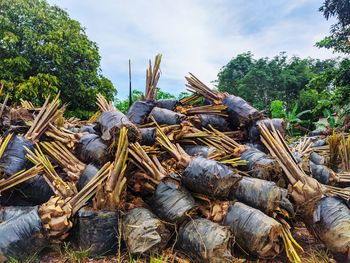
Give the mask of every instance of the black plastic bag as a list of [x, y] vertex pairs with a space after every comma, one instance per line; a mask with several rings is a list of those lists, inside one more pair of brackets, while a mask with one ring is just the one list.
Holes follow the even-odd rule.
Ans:
[[127, 245], [128, 251], [132, 254], [142, 254], [146, 252], [156, 252], [162, 250], [167, 244], [171, 236], [170, 231], [166, 227], [164, 223], [158, 218], [149, 210], [145, 208], [139, 207], [131, 210], [123, 217], [122, 224], [122, 233], [123, 239]]
[[275, 179], [275, 177], [279, 177], [280, 171], [279, 166], [277, 161], [268, 155], [261, 151], [253, 147], [250, 147], [243, 151], [240, 156], [241, 160], [247, 161], [247, 167], [242, 166], [239, 168], [244, 170], [245, 168], [251, 171], [251, 176], [257, 178], [269, 180]]
[[235, 237], [235, 241], [240, 249], [242, 248], [251, 254], [264, 258], [272, 258], [276, 256], [281, 252], [283, 247], [282, 242], [282, 225], [274, 219], [268, 216], [259, 210], [256, 209], [239, 202], [236, 202], [230, 206], [227, 214], [223, 221], [223, 225], [229, 226]]
[[81, 174], [77, 184], [77, 188], [79, 191], [96, 175], [99, 170], [99, 168], [92, 164], [87, 164], [85, 168]]
[[330, 170], [327, 166], [323, 165], [320, 165], [316, 164], [310, 160], [309, 162], [309, 166], [311, 174], [311, 176], [317, 180], [319, 182], [323, 184], [328, 184], [330, 180], [331, 175], [331, 171]]
[[32, 205], [39, 205], [44, 203], [47, 202], [54, 193], [51, 188], [42, 175], [39, 174], [29, 179], [18, 185], [18, 186], [14, 188], [26, 197], [25, 198], [29, 200], [30, 201]]
[[196, 207], [195, 201], [188, 190], [181, 186], [179, 182], [172, 180], [173, 181], [167, 180], [169, 181], [163, 181], [159, 183], [150, 201], [150, 205], [155, 214], [163, 220], [173, 223], [179, 223], [189, 216], [188, 213]]
[[337, 253], [347, 253], [350, 246], [350, 211], [347, 205], [341, 199], [334, 197], [323, 197], [316, 205], [313, 214], [312, 222], [308, 222], [308, 226], [314, 231], [321, 240], [332, 252]]
[[326, 140], [320, 139], [319, 139], [313, 143], [312, 147], [318, 147], [325, 146], [327, 144]]
[[178, 100], [174, 99], [163, 99], [156, 101], [156, 105], [155, 106], [159, 108], [162, 108], [167, 109], [172, 111], [175, 110], [176, 106], [180, 105], [180, 102]]
[[78, 146], [77, 144], [76, 152], [78, 156], [79, 159], [85, 163], [90, 163], [101, 164], [105, 163], [108, 159], [109, 157], [108, 150], [108, 146], [105, 141], [101, 139], [98, 135], [94, 134], [86, 134], [81, 137]]
[[312, 152], [309, 157], [309, 160], [313, 162], [314, 164], [319, 165], [325, 165], [325, 158], [322, 156], [314, 152]]
[[85, 125], [80, 128], [79, 128], [78, 132], [82, 133], [85, 132], [92, 134], [98, 134], [97, 129], [97, 125], [95, 124], [89, 124]]
[[155, 107], [154, 107], [150, 114], [150, 117], [153, 117], [155, 120], [159, 125], [166, 124], [170, 125], [179, 124], [185, 119], [185, 115], [166, 109]]
[[156, 134], [156, 128], [154, 127], [150, 127], [148, 128], [140, 128], [141, 136], [141, 145], [153, 146], [155, 144]]
[[9, 220], [18, 216], [22, 214], [31, 212], [35, 207], [31, 206], [9, 206], [5, 207], [1, 207], [0, 210], [0, 223]]
[[247, 125], [261, 118], [261, 114], [258, 110], [253, 107], [243, 99], [239, 97], [232, 95], [228, 95], [222, 102], [223, 104], [227, 106], [227, 111], [229, 115], [229, 116], [228, 120], [232, 129], [236, 129], [236, 128], [240, 127], [241, 123], [243, 125]]
[[187, 154], [192, 155], [190, 156], [200, 155], [206, 158], [207, 158], [209, 153], [210, 149], [208, 146], [198, 145], [184, 145], [183, 148]]
[[135, 124], [140, 125], [144, 124], [147, 120], [148, 116], [152, 110], [154, 106], [154, 102], [150, 101], [137, 101], [132, 104], [127, 113], [127, 116], [130, 121]]
[[203, 114], [199, 114], [198, 117], [199, 117], [201, 126], [205, 128], [210, 128], [210, 126], [220, 131], [224, 132], [229, 130], [228, 125], [229, 127], [228, 123], [227, 118], [223, 117], [224, 116], [213, 115]]
[[89, 256], [93, 257], [100, 256], [113, 255], [116, 253], [118, 246], [118, 212], [114, 211], [96, 211], [89, 208], [84, 207], [78, 211], [78, 225], [76, 233], [77, 244], [81, 249], [85, 250], [89, 249]]
[[232, 262], [233, 258], [231, 254], [231, 246], [233, 242], [233, 236], [230, 230], [226, 227], [222, 226], [207, 219], [200, 218], [189, 221], [180, 228], [177, 244], [179, 248], [185, 255], [190, 257], [195, 262]]
[[32, 151], [34, 147], [34, 144], [22, 136], [16, 135], [11, 140], [7, 146], [1, 159], [0, 160], [0, 173], [6, 177], [10, 176], [23, 170], [29, 167], [31, 164], [29, 160], [26, 157], [27, 152], [24, 147], [26, 147]]
[[101, 138], [106, 141], [110, 141], [118, 136], [119, 131], [122, 127], [126, 127], [128, 130], [128, 140], [132, 143], [140, 140], [140, 132], [138, 128], [121, 112], [117, 110], [109, 110], [111, 111], [106, 111], [101, 114], [97, 121], [98, 127], [102, 133]]
[[190, 190], [194, 192], [204, 194], [206, 195], [223, 199], [227, 198], [231, 190], [239, 181], [242, 177], [236, 173], [227, 166], [220, 163], [214, 160], [208, 159], [201, 156], [197, 156], [192, 159], [189, 164], [187, 168], [183, 171], [182, 181], [185, 187]]
[[293, 206], [287, 197], [288, 193], [287, 190], [279, 187], [273, 182], [268, 181], [255, 178], [243, 177], [239, 182], [235, 188], [231, 192], [230, 197], [233, 198], [250, 206], [258, 209], [265, 213], [270, 215], [279, 208], [283, 208], [290, 213], [288, 215], [294, 216], [294, 211]]
[[258, 124], [263, 123], [270, 131], [272, 130], [271, 126], [271, 122], [276, 130], [280, 132], [282, 136], [285, 134], [286, 130], [286, 122], [282, 119], [278, 118], [268, 119], [270, 118], [266, 118], [264, 119], [256, 121], [250, 128], [249, 131], [249, 138], [250, 142], [255, 143], [260, 143], [260, 131], [258, 125]]
[[42, 225], [41, 220], [38, 214], [37, 207], [33, 207], [32, 210], [26, 213], [23, 213], [15, 217], [0, 224], [0, 262], [5, 259], [14, 258], [20, 261], [25, 260], [25, 259], [38, 253], [48, 245], [48, 241], [44, 238], [44, 230]]

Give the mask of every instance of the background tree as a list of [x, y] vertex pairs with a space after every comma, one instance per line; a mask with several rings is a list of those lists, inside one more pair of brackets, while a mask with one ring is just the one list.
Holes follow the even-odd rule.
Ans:
[[330, 29], [330, 36], [325, 37], [325, 38], [316, 44], [320, 47], [330, 48], [334, 49], [334, 51], [343, 53], [350, 54], [350, 0], [325, 0], [323, 4], [319, 9], [319, 11], [323, 12], [324, 17], [328, 20], [333, 17], [337, 20], [337, 23], [333, 24]]
[[95, 101], [95, 95], [99, 92], [111, 100], [116, 93], [111, 81], [100, 74], [100, 58], [96, 43], [89, 40], [79, 22], [71, 19], [65, 11], [56, 6], [51, 6], [44, 0], [0, 0], [0, 81], [11, 95], [11, 101], [16, 102], [21, 98], [30, 100], [35, 103], [42, 102], [44, 97], [51, 93], [57, 93], [60, 89], [62, 101], [70, 103], [69, 110], [74, 112], [75, 116], [86, 117], [92, 112], [96, 110]]

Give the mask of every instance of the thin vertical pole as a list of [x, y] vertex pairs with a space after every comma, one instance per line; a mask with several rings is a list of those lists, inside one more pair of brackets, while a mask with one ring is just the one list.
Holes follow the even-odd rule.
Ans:
[[129, 58], [129, 107], [131, 106], [133, 102], [132, 99], [132, 92], [131, 77], [131, 61]]

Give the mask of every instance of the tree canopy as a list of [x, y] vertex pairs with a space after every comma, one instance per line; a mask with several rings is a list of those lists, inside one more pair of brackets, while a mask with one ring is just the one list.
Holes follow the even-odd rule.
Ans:
[[67, 12], [56, 6], [51, 6], [44, 0], [0, 0], [0, 81], [10, 95], [13, 102], [19, 101], [20, 98], [30, 100], [35, 103], [42, 102], [47, 95], [61, 91], [61, 97], [64, 102], [70, 102], [69, 110], [81, 117], [85, 117], [95, 110], [95, 95], [99, 92], [111, 100], [116, 93], [111, 81], [100, 74], [100, 58], [96, 43], [89, 40], [79, 22], [70, 18]]

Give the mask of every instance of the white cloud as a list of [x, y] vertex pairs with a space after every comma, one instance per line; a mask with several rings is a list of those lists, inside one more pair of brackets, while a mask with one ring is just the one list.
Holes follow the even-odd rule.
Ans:
[[[92, 0], [49, 0], [50, 3], [66, 8], [71, 17], [80, 21], [87, 29], [88, 36], [98, 44], [102, 58], [102, 65], [103, 73], [113, 81], [117, 87], [121, 88], [121, 96], [125, 97], [127, 84], [127, 62], [130, 57], [132, 61], [135, 87], [143, 89], [144, 73], [149, 58], [153, 58], [155, 54], [159, 52], [163, 54], [162, 68], [163, 75], [159, 85], [164, 89], [173, 93], [178, 93], [184, 89], [184, 76], [190, 71], [197, 75], [200, 79], [207, 83], [215, 79], [220, 68], [224, 65], [234, 56], [241, 52], [252, 51], [257, 57], [264, 56], [273, 56], [284, 50], [291, 55], [308, 56], [322, 58], [335, 57], [330, 51], [314, 48], [314, 43], [328, 33], [329, 23], [317, 12], [317, 8], [320, 3], [314, 0], [284, 1], [279, 0], [269, 1], [236, 1], [223, 0], [213, 1], [188, 0], [166, 1], [156, 0], [140, 1], [102, 0], [97, 2]], [[297, 10], [311, 14], [298, 16]]]

